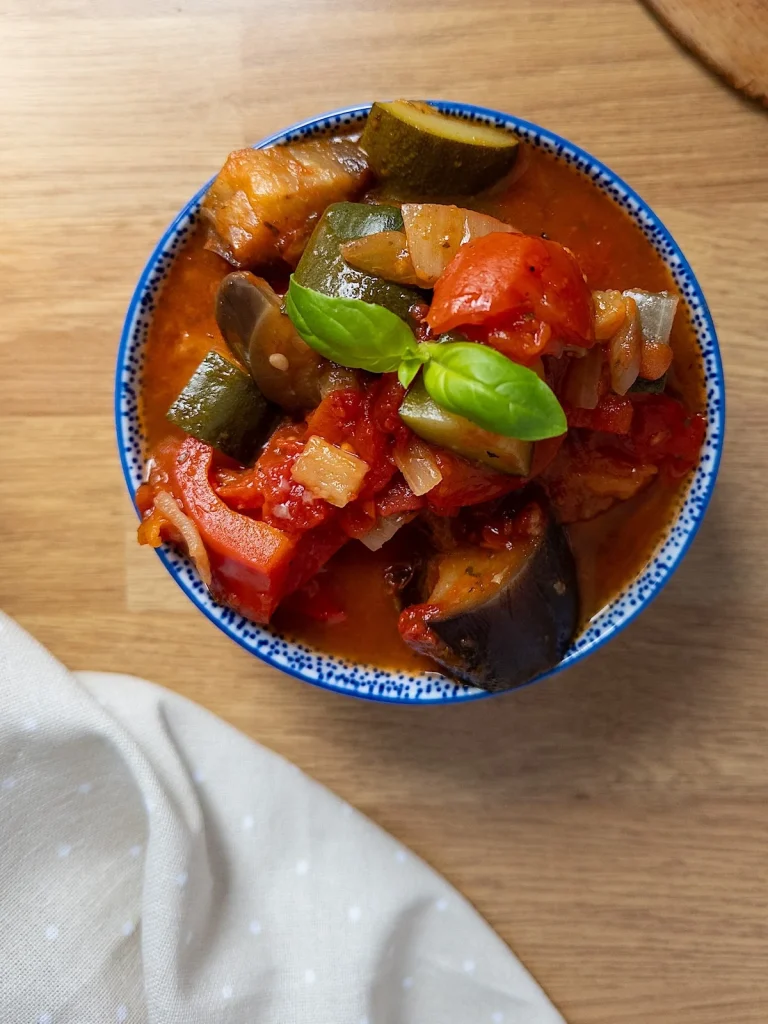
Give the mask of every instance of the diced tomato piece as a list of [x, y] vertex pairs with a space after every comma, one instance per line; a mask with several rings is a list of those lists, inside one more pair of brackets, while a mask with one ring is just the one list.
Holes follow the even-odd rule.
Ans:
[[440, 614], [440, 606], [428, 604], [420, 604], [407, 607], [401, 612], [398, 622], [398, 631], [409, 646], [428, 657], [432, 657], [437, 649], [448, 655], [448, 648], [437, 636], [429, 626], [430, 621]]
[[180, 445], [173, 473], [174, 492], [181, 500], [185, 511], [196, 524], [210, 557], [214, 580], [214, 594], [257, 622], [266, 623], [284, 595], [295, 544], [285, 533], [230, 509], [216, 493], [209, 478], [213, 456], [212, 448], [190, 437]]
[[335, 444], [350, 443], [355, 453], [369, 465], [360, 497], [365, 498], [371, 497], [384, 487], [395, 472], [395, 467], [389, 454], [391, 436], [401, 428], [407, 430], [396, 415], [405, 392], [397, 381], [396, 375], [392, 374], [373, 381], [362, 392], [348, 389], [331, 392], [309, 416], [304, 433], [305, 438], [318, 435]]
[[527, 480], [524, 478], [507, 475], [468, 461], [459, 456], [445, 450], [434, 448], [433, 453], [442, 474], [442, 481], [425, 495], [428, 507], [440, 515], [453, 515], [462, 507], [477, 504], [500, 497], [524, 486]]
[[[350, 536], [363, 536], [376, 521], [376, 510], [371, 499], [385, 489], [397, 471], [391, 454], [396, 436], [411, 436], [397, 414], [405, 391], [392, 374], [372, 381], [361, 391], [346, 389], [330, 393], [311, 414], [304, 425], [288, 425], [277, 430], [267, 444], [254, 467], [247, 469], [220, 468], [215, 475], [217, 492], [227, 503], [242, 511], [259, 512], [262, 520], [291, 535], [307, 532], [330, 520], [338, 521]], [[336, 445], [346, 445], [369, 466], [359, 497], [340, 513], [321, 498], [313, 498], [308, 490], [293, 479], [292, 469], [310, 436], [319, 436]]]
[[[397, 470], [392, 457], [392, 431], [387, 429], [392, 415], [390, 407], [394, 392], [388, 380], [380, 379], [368, 387], [352, 435], [351, 442], [356, 452], [369, 466], [360, 495], [362, 499], [371, 498], [385, 487]], [[404, 391], [397, 382], [395, 377], [395, 383], [400, 395]], [[395, 408], [395, 416], [401, 400], [399, 399]]]
[[650, 482], [658, 472], [657, 467], [649, 463], [642, 463], [619, 452], [601, 447], [593, 434], [585, 443], [571, 436], [543, 477], [548, 495], [560, 521], [567, 523], [588, 520], [607, 510], [618, 501], [625, 501], [632, 497]]
[[350, 438], [362, 407], [364, 398], [361, 392], [351, 389], [339, 389], [329, 393], [310, 414], [307, 420], [305, 436], [321, 436], [331, 443], [339, 445]]
[[398, 380], [396, 374], [384, 374], [376, 384], [372, 416], [374, 421], [380, 430], [396, 438], [411, 433], [400, 418], [398, 413], [406, 392]]
[[534, 447], [532, 463], [530, 473], [531, 479], [538, 476], [554, 461], [568, 434], [563, 434], [556, 437], [546, 439], [536, 442]]
[[553, 338], [552, 328], [547, 324], [529, 315], [512, 320], [507, 314], [480, 325], [466, 327], [466, 333], [469, 338], [486, 344], [500, 352], [512, 361], [528, 366], [545, 354], [559, 355], [562, 348], [562, 343]]
[[569, 427], [579, 428], [615, 434], [629, 434], [632, 426], [634, 408], [630, 399], [610, 392], [603, 395], [594, 409], [583, 409], [564, 406]]
[[416, 496], [399, 472], [387, 488], [376, 499], [376, 509], [379, 516], [384, 517], [405, 512], [416, 511], [424, 507], [426, 503], [425, 496]]
[[491, 321], [496, 328], [501, 327], [505, 316], [510, 326], [527, 313], [550, 327], [554, 336], [583, 347], [589, 347], [594, 341], [594, 318], [592, 294], [572, 253], [560, 244], [535, 236], [495, 233], [477, 239], [461, 247], [435, 285], [432, 304], [427, 318], [430, 328], [437, 333], [470, 324], [484, 324]]
[[359, 538], [365, 536], [375, 525], [377, 521], [377, 514], [375, 500], [370, 499], [357, 499], [344, 508], [341, 512], [339, 519], [340, 526], [348, 537]]
[[667, 473], [674, 477], [683, 475], [697, 464], [706, 431], [706, 419], [701, 413], [691, 414], [681, 402], [666, 395], [638, 395], [634, 400], [634, 421], [628, 448], [637, 458], [659, 464], [663, 463]]
[[261, 519], [278, 529], [289, 534], [303, 533], [316, 527], [333, 516], [335, 511], [325, 500], [313, 497], [305, 488], [294, 480], [291, 473], [294, 464], [304, 449], [304, 440], [299, 434], [300, 428], [288, 426], [280, 428], [273, 434], [253, 468], [242, 470], [219, 470], [215, 475], [217, 493], [227, 504], [241, 511], [259, 511]]
[[337, 522], [327, 522], [302, 535], [297, 542], [285, 588], [285, 593], [291, 593], [311, 580], [334, 554], [345, 544], [349, 537]]

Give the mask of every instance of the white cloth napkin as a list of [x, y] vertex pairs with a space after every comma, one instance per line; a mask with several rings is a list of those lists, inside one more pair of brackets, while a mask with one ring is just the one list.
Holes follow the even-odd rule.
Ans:
[[524, 968], [471, 906], [436, 873], [382, 830], [289, 764], [182, 697], [132, 677], [91, 673], [72, 674], [0, 612], [0, 1020], [5, 1024], [560, 1024], [564, 1022]]

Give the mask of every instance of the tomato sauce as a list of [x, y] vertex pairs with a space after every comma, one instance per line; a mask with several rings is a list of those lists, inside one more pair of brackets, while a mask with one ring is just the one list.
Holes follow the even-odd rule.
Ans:
[[[593, 289], [675, 290], [670, 274], [648, 240], [625, 212], [578, 171], [536, 148], [524, 147], [522, 167], [508, 190], [474, 203], [477, 209], [508, 221], [527, 234], [543, 234], [571, 248]], [[143, 425], [149, 447], [169, 436], [183, 436], [164, 416], [198, 364], [212, 347], [227, 352], [215, 321], [214, 302], [219, 281], [233, 268], [219, 256], [204, 250], [202, 233], [194, 234], [174, 263], [158, 303], [147, 344], [141, 398]], [[281, 607], [274, 620], [275, 627], [301, 641], [349, 660], [409, 671], [432, 669], [436, 666], [407, 648], [397, 631], [398, 611], [382, 577], [384, 568], [407, 553], [408, 530], [374, 554], [356, 541], [349, 542], [326, 567], [347, 618], [341, 623], [321, 623]], [[689, 482], [668, 480], [661, 474], [643, 492], [591, 520], [567, 526], [579, 573], [583, 621], [589, 620], [642, 570], [679, 507]], [[670, 340], [675, 356], [667, 388], [693, 411], [704, 409], [703, 367], [685, 307], [680, 304]]]

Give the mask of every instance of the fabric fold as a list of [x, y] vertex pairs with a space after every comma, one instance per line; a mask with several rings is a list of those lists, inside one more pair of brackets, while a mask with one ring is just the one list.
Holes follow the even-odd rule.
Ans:
[[516, 958], [477, 913], [447, 882], [385, 832], [295, 767], [181, 696], [130, 676], [69, 672], [9, 618], [0, 615], [0, 1017], [4, 1024], [436, 1024], [558, 1024], [564, 1021]]

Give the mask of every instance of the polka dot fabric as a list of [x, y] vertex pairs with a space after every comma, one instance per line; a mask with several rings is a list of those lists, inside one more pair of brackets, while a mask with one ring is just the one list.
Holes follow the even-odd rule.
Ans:
[[[575, 145], [531, 123], [494, 110], [455, 102], [430, 101], [447, 113], [460, 118], [494, 125], [514, 133], [529, 144], [547, 150], [585, 175], [627, 211], [665, 261], [682, 296], [697, 337], [706, 384], [708, 425], [703, 453], [677, 517], [644, 571], [588, 625], [558, 666], [539, 680], [579, 661], [627, 625], [657, 595], [679, 563], [697, 531], [714, 487], [723, 443], [725, 400], [723, 373], [714, 324], [693, 271], [669, 232], [643, 200], [607, 167]], [[157, 552], [165, 567], [197, 607], [228, 636], [267, 663], [301, 679], [323, 687], [371, 699], [399, 703], [463, 702], [491, 696], [483, 691], [454, 683], [436, 672], [413, 675], [349, 662], [296, 642], [268, 628], [260, 627], [213, 601], [189, 560], [167, 545]], [[117, 361], [115, 407], [118, 442], [126, 482], [132, 496], [142, 479], [144, 458], [138, 399], [145, 342], [159, 294], [172, 263], [197, 221], [207, 184], [190, 200], [163, 235], [140, 278], [125, 320]], [[297, 125], [260, 141], [258, 148], [360, 127], [370, 110], [367, 105], [333, 112]]]
[[[0, 1016], [3, 1024], [330, 1024], [465, 1024], [500, 1019], [506, 1024], [564, 1024], [561, 1017], [517, 959], [458, 892], [391, 836], [290, 764], [178, 695], [132, 677], [88, 673], [74, 676], [0, 612], [0, 777], [16, 780], [0, 791]], [[32, 734], [23, 725], [32, 711], [39, 725]]]

